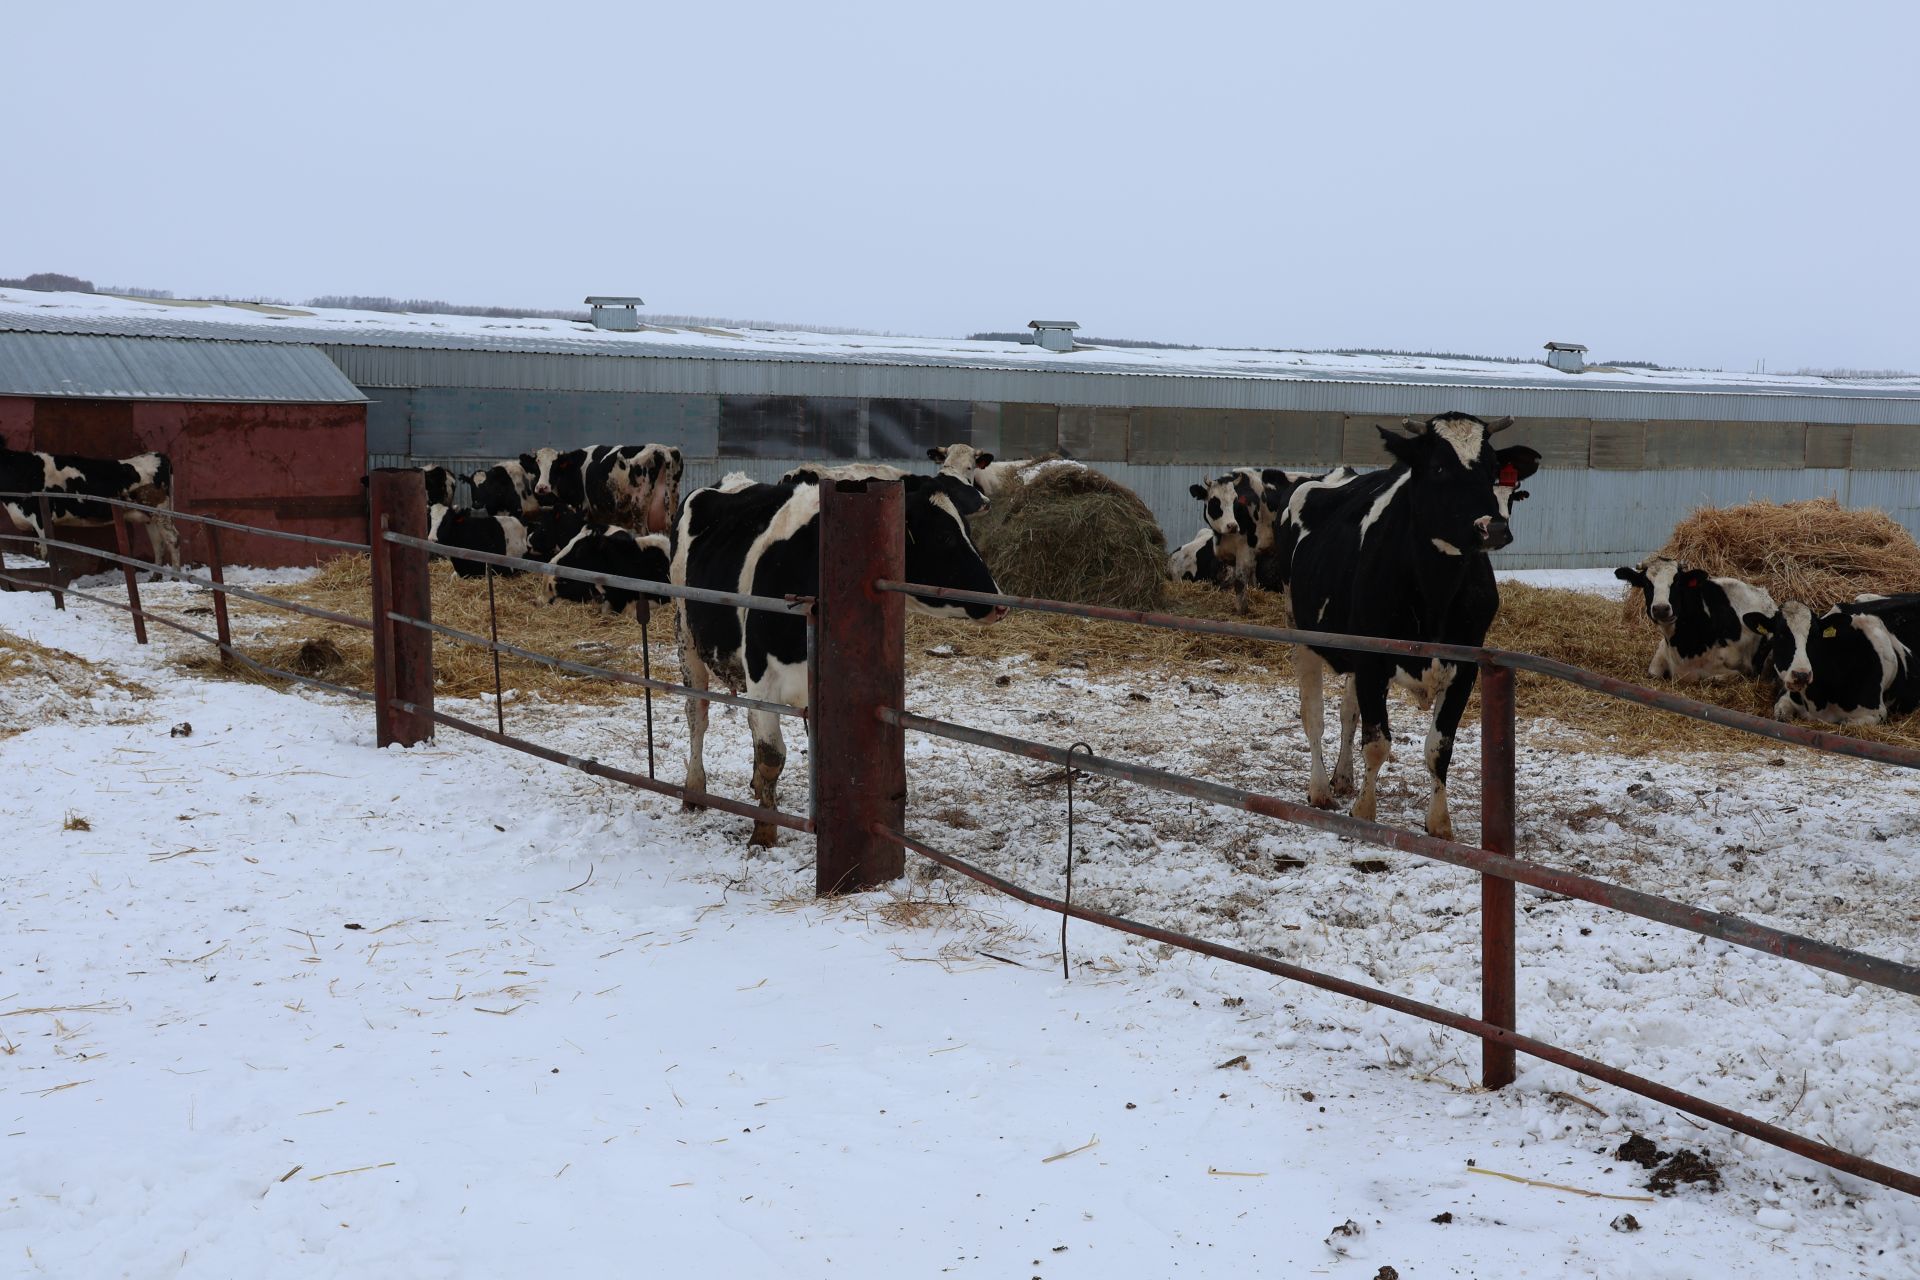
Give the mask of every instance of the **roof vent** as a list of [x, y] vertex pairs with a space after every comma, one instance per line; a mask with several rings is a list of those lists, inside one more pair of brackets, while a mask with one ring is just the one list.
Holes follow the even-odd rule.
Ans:
[[1055, 352], [1071, 352], [1074, 348], [1073, 332], [1080, 326], [1076, 322], [1032, 320], [1027, 325], [1036, 332], [1032, 342], [1044, 349]]
[[1583, 355], [1589, 349], [1582, 344], [1551, 341], [1544, 345], [1548, 353], [1547, 362], [1550, 368], [1569, 373], [1581, 373], [1585, 367]]
[[645, 302], [640, 297], [610, 296], [589, 296], [583, 300], [592, 307], [591, 322], [595, 328], [614, 331], [637, 332], [643, 327], [635, 308]]

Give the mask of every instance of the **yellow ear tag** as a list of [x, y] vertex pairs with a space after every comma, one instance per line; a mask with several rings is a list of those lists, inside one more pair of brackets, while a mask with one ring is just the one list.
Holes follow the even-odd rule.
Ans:
[[1837, 628], [1833, 627], [1827, 627], [1822, 631], [1823, 638], [1835, 638], [1837, 635]]

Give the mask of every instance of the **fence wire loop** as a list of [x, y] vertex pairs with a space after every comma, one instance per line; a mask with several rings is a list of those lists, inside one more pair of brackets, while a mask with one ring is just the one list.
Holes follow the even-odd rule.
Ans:
[[1066, 801], [1067, 815], [1065, 885], [1061, 915], [1061, 955], [1064, 980], [1071, 981], [1071, 974], [1067, 946], [1067, 931], [1071, 910], [1075, 845], [1075, 795], [1073, 759], [1075, 752], [1084, 752], [1090, 760], [1095, 755], [1089, 743], [1081, 741], [1072, 744], [1067, 751], [1066, 780]]

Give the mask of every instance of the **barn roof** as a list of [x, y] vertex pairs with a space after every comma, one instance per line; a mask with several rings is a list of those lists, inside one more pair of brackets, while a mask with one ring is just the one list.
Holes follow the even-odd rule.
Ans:
[[359, 403], [367, 398], [322, 351], [310, 345], [217, 343], [185, 339], [30, 332], [0, 328], [0, 395], [246, 403]]

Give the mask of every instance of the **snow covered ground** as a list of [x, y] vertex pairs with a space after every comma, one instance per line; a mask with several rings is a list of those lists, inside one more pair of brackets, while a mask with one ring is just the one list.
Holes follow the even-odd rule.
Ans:
[[[0, 1275], [169, 1276], [277, 1276], [594, 1274], [864, 1276], [1422, 1275], [1900, 1277], [1920, 1273], [1920, 1204], [1535, 1063], [1499, 1095], [1473, 1090], [1478, 1050], [1466, 1037], [1077, 923], [1071, 983], [1059, 976], [1058, 920], [918, 868], [902, 891], [813, 903], [808, 840], [749, 859], [739, 819], [702, 814], [451, 734], [423, 749], [376, 751], [363, 705], [181, 675], [104, 608], [0, 594], [0, 629], [92, 660], [119, 682], [44, 719], [1, 699], [0, 809], [10, 833], [0, 883]], [[1920, 1017], [1912, 1000], [1523, 890], [1521, 1027], [1904, 1168], [1920, 1167]], [[1900, 959], [1912, 959], [1920, 787], [1896, 771], [1759, 750], [1750, 761], [1622, 760], [1549, 751], [1547, 735], [1522, 729], [1522, 853]], [[1477, 1006], [1475, 886], [1463, 872], [1095, 780], [1082, 788], [1078, 899], [1471, 1011]], [[916, 710], [1289, 793], [1299, 788], [1291, 701], [1252, 673], [1178, 672], [1156, 681], [1097, 680], [1051, 664], [955, 661], [913, 681]], [[911, 826], [924, 837], [1050, 892], [1060, 887], [1063, 795], [1044, 767], [914, 740]], [[1727, 1185], [1641, 1203], [1512, 1183], [1484, 1169], [1617, 1196], [1643, 1196], [1644, 1172], [1610, 1155], [1630, 1129], [1720, 1162]], [[513, 703], [508, 729], [621, 764], [640, 757], [636, 716], [616, 709]], [[721, 708], [707, 747], [716, 788], [746, 794], [746, 725]], [[1381, 816], [1412, 823], [1425, 799], [1416, 761], [1390, 763]], [[1477, 743], [1459, 748], [1455, 820], [1474, 831]], [[681, 720], [661, 714], [665, 774], [678, 777]], [[787, 803], [800, 805], [805, 743], [791, 740]]]

